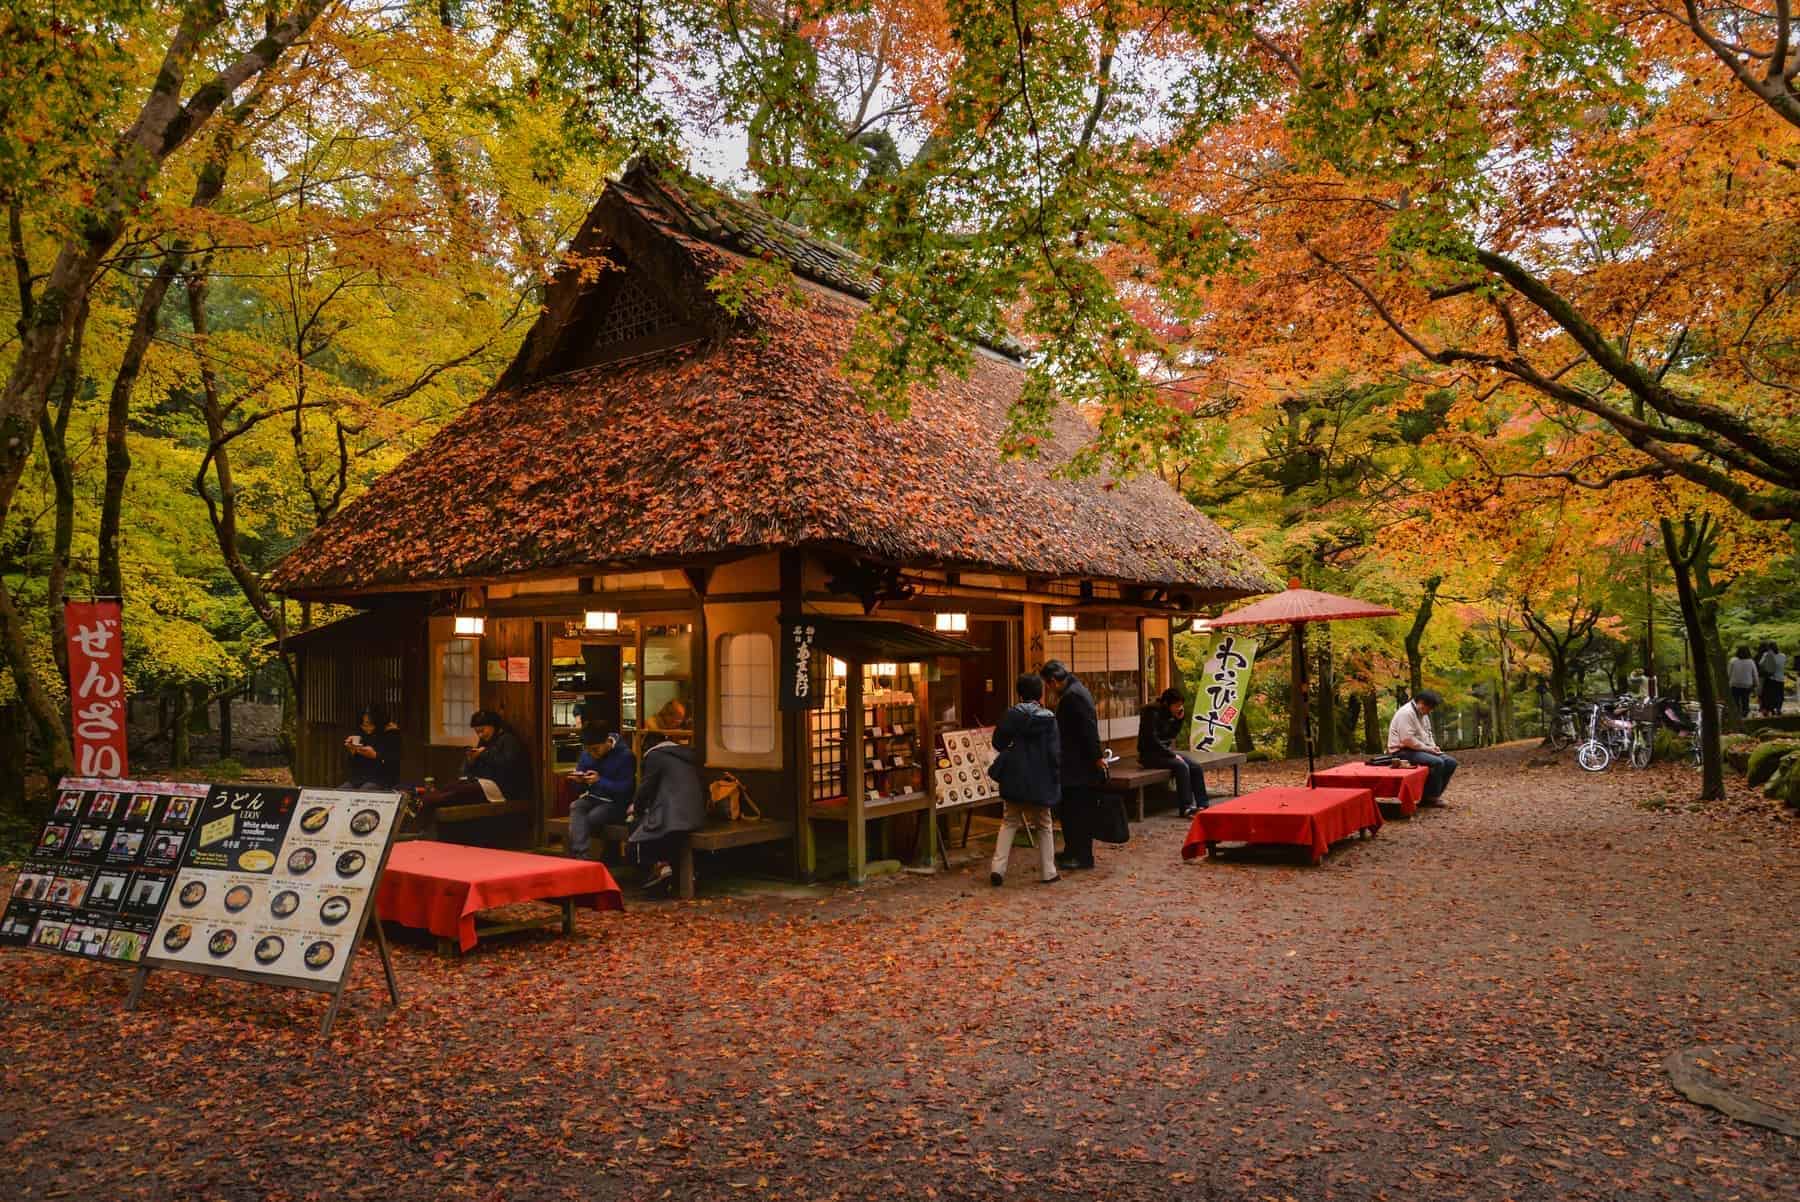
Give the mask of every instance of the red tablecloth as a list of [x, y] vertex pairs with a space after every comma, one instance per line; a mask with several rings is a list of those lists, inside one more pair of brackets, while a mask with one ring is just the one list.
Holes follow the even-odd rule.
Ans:
[[1314, 772], [1309, 778], [1309, 786], [1317, 788], [1368, 788], [1379, 799], [1392, 799], [1397, 802], [1403, 817], [1413, 815], [1422, 799], [1430, 770], [1422, 766], [1407, 765], [1385, 766], [1357, 762]]
[[479, 911], [522, 901], [570, 897], [599, 909], [623, 909], [621, 890], [604, 865], [595, 862], [414, 839], [394, 844], [376, 896], [379, 918], [425, 929], [441, 938], [455, 938], [464, 953], [476, 945], [475, 915]]
[[1314, 863], [1322, 859], [1331, 844], [1361, 830], [1378, 830], [1383, 822], [1370, 789], [1273, 787], [1263, 789], [1212, 805], [1196, 814], [1181, 852], [1184, 859], [1194, 859], [1209, 843], [1230, 842], [1294, 844], [1310, 848]]

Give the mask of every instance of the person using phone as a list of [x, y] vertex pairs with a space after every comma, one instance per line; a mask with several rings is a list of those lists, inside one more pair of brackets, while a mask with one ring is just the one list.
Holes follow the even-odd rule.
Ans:
[[590, 727], [583, 731], [583, 750], [570, 776], [583, 790], [571, 804], [568, 852], [572, 856], [586, 858], [591, 854], [591, 832], [605, 825], [622, 825], [628, 820], [636, 774], [636, 762], [628, 744], [616, 733]]

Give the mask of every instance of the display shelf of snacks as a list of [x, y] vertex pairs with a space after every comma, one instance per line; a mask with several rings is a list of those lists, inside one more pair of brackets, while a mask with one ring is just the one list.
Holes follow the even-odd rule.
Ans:
[[[865, 806], [870, 817], [916, 807], [926, 797], [924, 769], [919, 760], [915, 667], [907, 664], [869, 664], [863, 668], [863, 738], [860, 758], [864, 784]], [[827, 818], [847, 805], [848, 779], [846, 772], [847, 713], [845, 680], [833, 675], [824, 707], [808, 712], [810, 808]]]

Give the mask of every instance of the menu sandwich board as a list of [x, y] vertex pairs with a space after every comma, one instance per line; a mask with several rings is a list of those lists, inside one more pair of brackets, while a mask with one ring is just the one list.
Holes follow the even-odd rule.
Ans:
[[138, 964], [144, 957], [198, 809], [209, 791], [207, 784], [70, 777], [61, 781], [50, 818], [43, 826], [33, 850], [22, 865], [0, 922], [0, 945], [20, 946], [124, 964]]
[[[201, 806], [144, 961], [145, 965], [339, 993], [363, 933], [373, 918], [376, 885], [404, 810], [400, 794], [286, 787], [215, 786]], [[374, 923], [391, 991], [393, 979], [379, 925]]]
[[999, 801], [998, 784], [986, 773], [997, 754], [992, 745], [994, 726], [962, 730], [947, 730], [940, 732], [941, 747], [936, 756], [934, 777], [935, 789], [935, 809], [942, 810]]

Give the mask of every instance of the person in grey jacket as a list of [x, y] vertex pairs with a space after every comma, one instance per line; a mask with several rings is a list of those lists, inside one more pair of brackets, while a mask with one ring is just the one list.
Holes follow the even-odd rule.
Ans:
[[1040, 883], [1052, 883], [1060, 879], [1055, 866], [1052, 809], [1060, 801], [1060, 736], [1055, 715], [1040, 704], [1044, 689], [1042, 678], [1030, 673], [1017, 678], [1016, 687], [1020, 700], [1003, 715], [991, 740], [999, 754], [989, 771], [999, 788], [1003, 804], [1003, 817], [990, 870], [990, 884], [1001, 887], [1015, 836], [1020, 826], [1028, 826], [1035, 834], [1040, 858]]
[[1093, 832], [1100, 799], [1099, 794], [1107, 776], [1104, 764], [1105, 749], [1099, 734], [1097, 709], [1091, 693], [1082, 682], [1059, 661], [1050, 660], [1039, 670], [1054, 703], [1061, 744], [1060, 814], [1064, 833], [1065, 855], [1056, 863], [1064, 870], [1093, 869]]
[[673, 876], [671, 864], [689, 833], [702, 827], [706, 818], [706, 802], [695, 749], [652, 734], [646, 740], [639, 785], [633, 807], [640, 819], [627, 840], [637, 848], [640, 863], [653, 866], [644, 889], [648, 892], [666, 888]]

